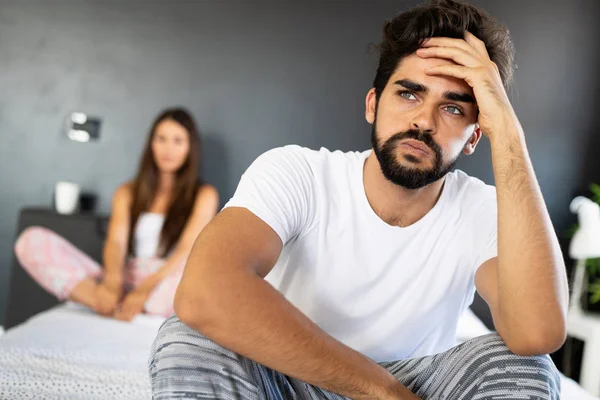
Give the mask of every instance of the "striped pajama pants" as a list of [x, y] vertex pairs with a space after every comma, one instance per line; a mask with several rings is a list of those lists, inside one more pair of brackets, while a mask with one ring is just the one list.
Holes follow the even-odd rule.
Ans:
[[[171, 316], [160, 328], [149, 359], [149, 370], [154, 400], [174, 399], [299, 400], [341, 400], [346, 398], [284, 375], [252, 361], [218, 345], [182, 323], [176, 316]], [[518, 356], [510, 352], [498, 335], [494, 333], [467, 341], [445, 352], [430, 356], [406, 360], [380, 363], [402, 383], [422, 399], [448, 400], [461, 399], [545, 399], [560, 399], [560, 377], [551, 359], [547, 355], [530, 357]]]

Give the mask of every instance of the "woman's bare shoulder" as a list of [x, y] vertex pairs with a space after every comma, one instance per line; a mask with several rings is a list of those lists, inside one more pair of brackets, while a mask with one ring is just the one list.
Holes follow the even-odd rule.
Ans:
[[203, 184], [198, 187], [196, 198], [196, 202], [213, 201], [218, 200], [219, 196], [217, 189], [213, 186], [209, 184]]
[[125, 203], [130, 204], [133, 198], [134, 182], [132, 181], [128, 181], [121, 184], [115, 191], [113, 198], [113, 203]]

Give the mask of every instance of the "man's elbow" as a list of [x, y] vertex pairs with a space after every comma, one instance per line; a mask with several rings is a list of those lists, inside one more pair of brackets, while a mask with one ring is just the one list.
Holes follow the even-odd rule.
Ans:
[[566, 327], [558, 325], [549, 330], [535, 330], [519, 335], [515, 338], [510, 340], [506, 340], [506, 344], [510, 351], [519, 356], [532, 356], [548, 354], [555, 352], [563, 345], [566, 339]]
[[201, 290], [191, 290], [180, 284], [176, 293], [173, 304], [175, 313], [182, 322], [192, 328], [204, 334], [214, 323], [214, 317], [215, 313], [210, 310], [214, 307], [209, 300], [204, 296], [200, 294]]

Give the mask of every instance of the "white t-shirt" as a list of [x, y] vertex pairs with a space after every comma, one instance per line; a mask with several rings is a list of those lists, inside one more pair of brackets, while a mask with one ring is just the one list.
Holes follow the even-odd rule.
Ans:
[[456, 170], [448, 174], [438, 202], [420, 221], [403, 228], [389, 225], [379, 218], [368, 203], [363, 184], [363, 165], [370, 152], [315, 151], [297, 146], [288, 146], [269, 151], [259, 157], [245, 172], [233, 197], [224, 207], [245, 207], [268, 224], [280, 237], [284, 246], [278, 262], [265, 279], [323, 330], [343, 343], [377, 361], [388, 361], [423, 356], [445, 351], [454, 345], [457, 321], [462, 311], [471, 304], [474, 294], [474, 273], [481, 264], [497, 255], [497, 208], [495, 188]]

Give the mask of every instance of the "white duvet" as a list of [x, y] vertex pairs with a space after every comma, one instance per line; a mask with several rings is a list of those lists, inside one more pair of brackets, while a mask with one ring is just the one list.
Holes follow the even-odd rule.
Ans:
[[109, 399], [146, 400], [151, 398], [147, 366], [150, 347], [163, 318], [144, 315], [137, 316], [130, 324], [98, 316], [82, 306], [67, 303], [35, 316], [20, 326], [6, 332], [0, 339], [0, 400], [42, 399], [105, 400]]
[[[0, 400], [44, 399], [95, 400], [134, 400], [151, 398], [147, 369], [147, 360], [152, 342], [163, 318], [144, 315], [138, 316], [131, 324], [97, 316], [84, 307], [68, 303], [35, 316], [23, 324], [6, 332], [0, 339]], [[488, 332], [485, 325], [468, 309], [459, 322], [456, 342], [461, 342]], [[586, 393], [574, 381], [562, 376], [562, 400], [600, 400]]]

